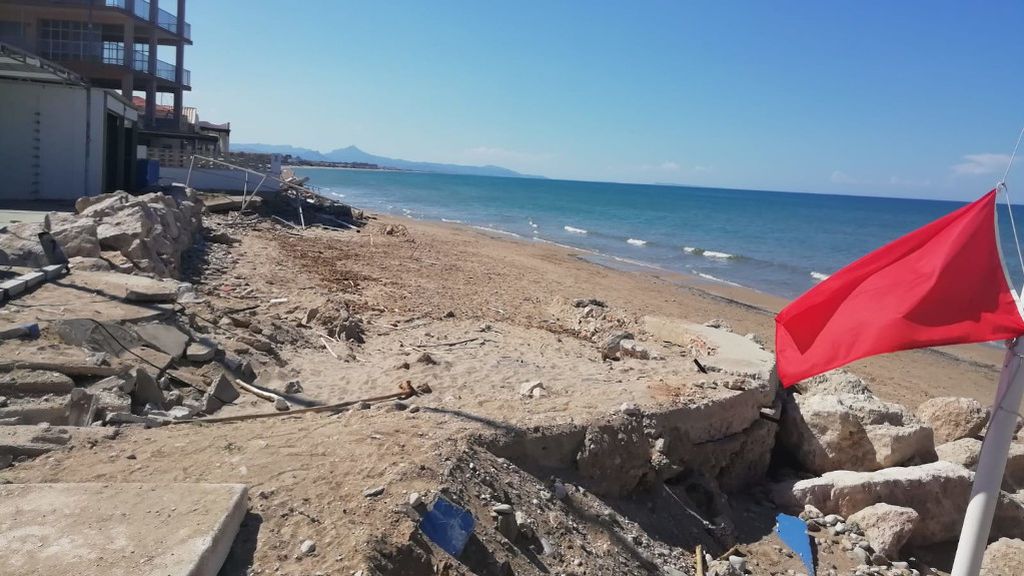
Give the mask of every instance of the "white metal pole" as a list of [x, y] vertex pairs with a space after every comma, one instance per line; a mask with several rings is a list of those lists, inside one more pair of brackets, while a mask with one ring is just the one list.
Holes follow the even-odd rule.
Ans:
[[977, 467], [972, 491], [964, 519], [951, 576], [975, 576], [979, 574], [1000, 490], [1009, 449], [1019, 416], [1021, 401], [1024, 394], [1024, 372], [1021, 368], [1024, 351], [1024, 337], [1017, 339], [1010, 345], [1005, 358], [991, 418]]
[[186, 180], [186, 188], [190, 186], [190, 180], [194, 165], [195, 159], [195, 155], [193, 155], [190, 160], [190, 163], [188, 172]]

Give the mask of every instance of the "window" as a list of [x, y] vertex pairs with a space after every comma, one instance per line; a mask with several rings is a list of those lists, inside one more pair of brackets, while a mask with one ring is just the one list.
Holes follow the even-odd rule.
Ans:
[[[101, 41], [100, 28], [87, 22], [59, 20], [41, 20], [38, 33], [39, 37], [39, 52], [45, 58], [57, 61], [66, 61], [89, 60], [104, 61], [105, 47]], [[123, 62], [123, 46], [121, 49]]]

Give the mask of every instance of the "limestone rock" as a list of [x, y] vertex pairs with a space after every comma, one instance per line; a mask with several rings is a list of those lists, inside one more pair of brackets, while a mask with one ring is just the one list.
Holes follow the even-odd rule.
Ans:
[[980, 576], [1002, 576], [1024, 574], [1024, 540], [1002, 538], [988, 545], [985, 552], [980, 573]]
[[898, 558], [900, 549], [910, 536], [919, 520], [919, 515], [914, 509], [882, 503], [877, 503], [862, 510], [850, 516], [847, 522], [858, 525], [873, 549], [889, 558]]
[[941, 444], [979, 435], [987, 423], [989, 415], [987, 409], [976, 400], [968, 398], [952, 397], [939, 397], [928, 400], [917, 407], [916, 414], [933, 429], [936, 443]]
[[[979, 461], [983, 442], [975, 438], [964, 438], [935, 447], [940, 460], [952, 462], [974, 471]], [[1013, 492], [1024, 489], [1024, 444], [1012, 443], [1009, 448], [1003, 480], [1002, 489], [1009, 492]]]
[[920, 517], [907, 541], [912, 545], [926, 545], [956, 540], [969, 497], [973, 475], [963, 467], [947, 462], [939, 461], [918, 466], [889, 468], [873, 472], [834, 471], [817, 478], [803, 480], [781, 487], [775, 496], [781, 505], [798, 506], [811, 505], [826, 513], [834, 513], [847, 516], [880, 502], [916, 510]]
[[111, 271], [112, 268], [110, 262], [98, 257], [86, 257], [76, 256], [69, 258], [69, 263], [72, 270], [77, 271], [95, 271], [102, 272]]
[[796, 458], [805, 469], [817, 474], [837, 470], [871, 471], [902, 464], [935, 461], [932, 431], [901, 406], [884, 402], [871, 394], [791, 394], [784, 403], [779, 440]]
[[100, 256], [100, 245], [98, 239], [97, 224], [92, 218], [76, 216], [68, 213], [52, 212], [44, 217], [43, 228], [51, 233], [52, 237], [59, 243], [64, 253], [68, 258], [75, 257], [83, 257], [94, 258]]

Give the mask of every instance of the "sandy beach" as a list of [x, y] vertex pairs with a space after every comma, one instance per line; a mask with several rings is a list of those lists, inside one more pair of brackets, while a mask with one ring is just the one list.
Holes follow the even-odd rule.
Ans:
[[[253, 357], [261, 368], [261, 381], [270, 386], [294, 380], [301, 383], [304, 397], [321, 404], [393, 393], [403, 381], [429, 385], [433, 393], [400, 404], [386, 403], [325, 415], [315, 413], [223, 424], [183, 424], [159, 429], [126, 429], [115, 440], [93, 440], [75, 450], [55, 452], [0, 473], [9, 482], [245, 482], [250, 488], [251, 507], [223, 573], [349, 574], [370, 568], [386, 574], [426, 573], [423, 555], [408, 540], [417, 531], [408, 514], [402, 511], [411, 494], [459, 493], [483, 522], [490, 498], [519, 500], [538, 533], [557, 541], [560, 552], [544, 566], [578, 569], [578, 573], [646, 573], [658, 555], [684, 553], [670, 546], [695, 541], [682, 532], [693, 520], [654, 510], [669, 505], [656, 495], [612, 500], [612, 505], [589, 496], [581, 487], [579, 504], [619, 514], [618, 532], [577, 525], [545, 504], [551, 478], [530, 475], [481, 447], [494, 437], [511, 438], [598, 420], [634, 404], [645, 411], [670, 411], [737, 395], [699, 373], [686, 352], [666, 343], [640, 338], [655, 360], [603, 361], [574, 299], [601, 301], [597, 324], [642, 333], [645, 319], [654, 316], [702, 324], [714, 319], [771, 350], [774, 313], [785, 301], [760, 293], [671, 274], [626, 272], [588, 262], [578, 250], [508, 238], [457, 225], [376, 216], [358, 233], [309, 228], [301, 233], [260, 218], [233, 225], [225, 218], [207, 217], [207, 225], [233, 235], [240, 243], [209, 245], [204, 264], [193, 279], [205, 302], [186, 306], [230, 352]], [[995, 385], [999, 350], [971, 345], [942, 351], [918, 351], [864, 360], [849, 368], [883, 398], [912, 407], [933, 396], [956, 394], [986, 401]], [[770, 534], [771, 516], [761, 513], [769, 497], [761, 490], [733, 500], [733, 511], [750, 519], [738, 532], [753, 563], [772, 573], [800, 565], [777, 550]], [[465, 561], [478, 573], [502, 573], [497, 567], [509, 562], [519, 574], [539, 570], [479, 532], [484, 553]], [[268, 411], [268, 403], [247, 394], [217, 415], [243, 415]], [[331, 338], [334, 325], [347, 317], [361, 317], [358, 339]], [[638, 536], [625, 548], [615, 534], [647, 531], [651, 535], [674, 525], [659, 541]], [[275, 344], [269, 354], [254, 352], [254, 333], [270, 338]], [[477, 477], [481, 467], [494, 471], [506, 483], [504, 488]], [[316, 554], [296, 553], [300, 540], [316, 541]], [[541, 382], [542, 393], [523, 395], [523, 383]], [[383, 496], [369, 498], [363, 493], [383, 486]], [[291, 327], [310, 326], [302, 336]], [[728, 412], [719, 417], [728, 430]]]

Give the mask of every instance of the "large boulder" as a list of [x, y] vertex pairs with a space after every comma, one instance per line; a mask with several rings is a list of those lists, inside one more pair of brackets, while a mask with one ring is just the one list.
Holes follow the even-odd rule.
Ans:
[[117, 250], [124, 253], [136, 239], [149, 239], [158, 218], [145, 204], [136, 204], [102, 218], [97, 230], [100, 245], [103, 249], [112, 250]]
[[61, 247], [65, 255], [69, 258], [79, 257], [84, 258], [96, 258], [100, 256], [100, 247], [98, 239], [96, 222], [92, 218], [84, 217], [78, 217], [68, 213], [52, 212], [45, 215], [43, 229], [48, 230]]
[[[957, 540], [970, 495], [974, 473], [958, 465], [943, 460], [918, 466], [889, 468], [873, 472], [834, 471], [820, 477], [776, 485], [775, 497], [778, 505], [796, 511], [809, 504], [826, 514], [836, 514], [847, 517], [877, 503], [883, 503], [914, 509], [920, 517], [907, 541], [912, 546], [951, 542]], [[992, 537], [1024, 537], [1024, 498], [1001, 492], [992, 527]]]
[[915, 510], [920, 517], [907, 542], [913, 545], [926, 545], [956, 540], [970, 494], [973, 475], [967, 469], [951, 463], [940, 461], [919, 466], [890, 468], [872, 472], [837, 471], [782, 487], [776, 496], [780, 504], [795, 507], [802, 507], [809, 504], [828, 514], [833, 513], [846, 517], [877, 503], [886, 503]]
[[941, 444], [964, 438], [977, 436], [982, 432], [988, 420], [989, 414], [987, 409], [974, 399], [957, 397], [938, 397], [926, 401], [917, 407], [916, 414], [933, 429], [936, 443]]
[[804, 469], [817, 474], [838, 470], [871, 471], [902, 464], [935, 461], [932, 431], [900, 405], [884, 402], [869, 393], [853, 394], [843, 392], [838, 394], [818, 393], [789, 395], [784, 402], [779, 441]]
[[38, 235], [42, 230], [40, 223], [24, 222], [0, 227], [0, 265], [39, 267], [49, 264], [39, 240]]
[[1024, 540], [1016, 539], [1001, 538], [995, 542], [989, 544], [985, 552], [981, 569], [980, 576], [995, 576], [1024, 575]]
[[[974, 471], [979, 461], [983, 442], [977, 438], [963, 438], [958, 440], [937, 446], [936, 451], [939, 459], [957, 464]], [[1012, 443], [1008, 452], [1003, 479], [1002, 489], [1009, 492], [1013, 492], [1024, 489], [1024, 444]]]
[[919, 515], [914, 509], [882, 503], [877, 503], [862, 510], [850, 516], [846, 521], [860, 527], [873, 549], [891, 559], [898, 558], [901, 547], [907, 542], [919, 520]]

